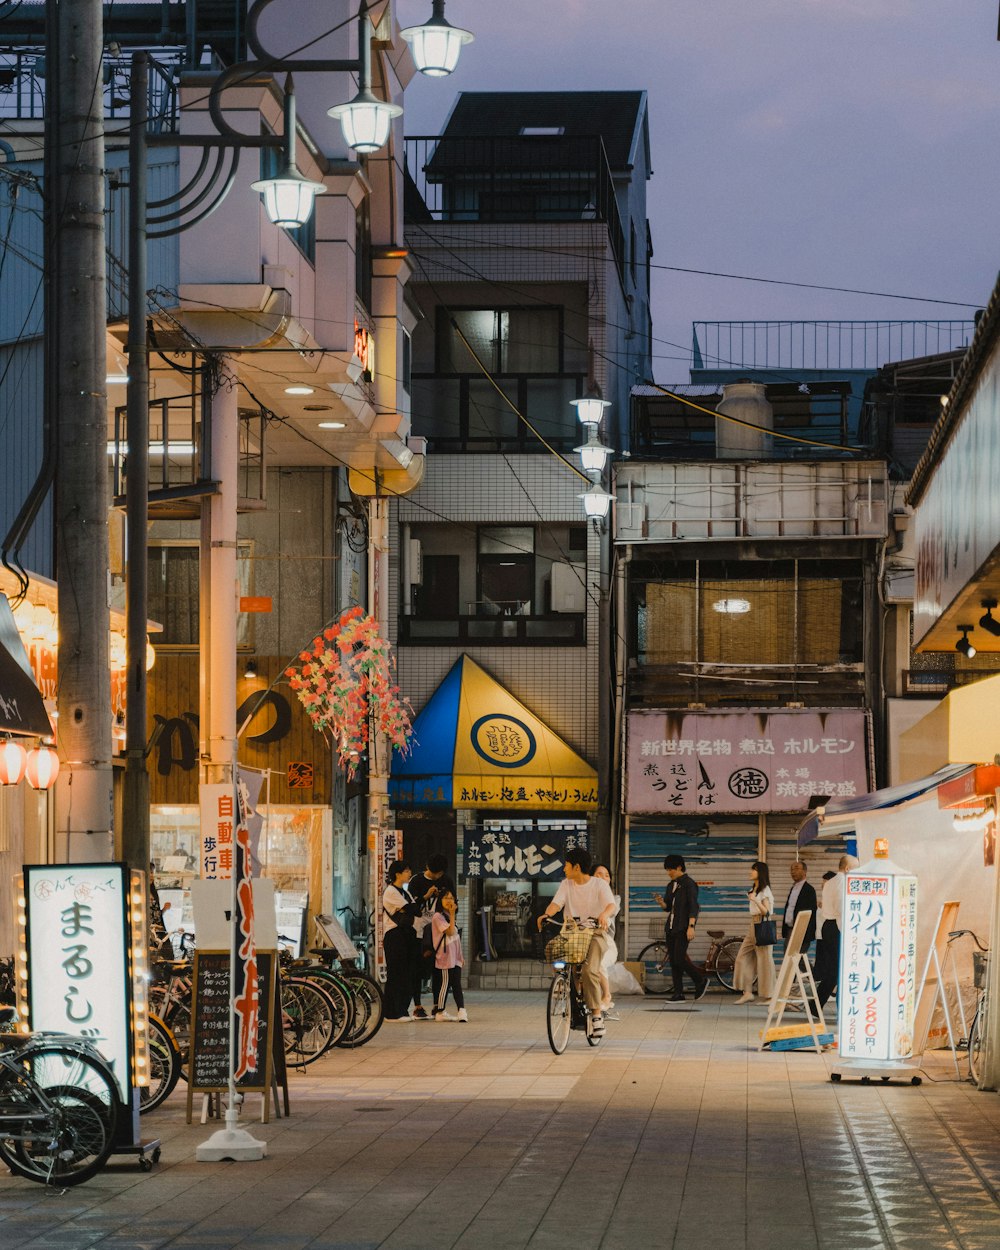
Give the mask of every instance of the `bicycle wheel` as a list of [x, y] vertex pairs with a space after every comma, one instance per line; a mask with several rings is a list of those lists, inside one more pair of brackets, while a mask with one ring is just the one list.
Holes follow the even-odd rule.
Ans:
[[303, 1067], [319, 1058], [331, 1044], [336, 1035], [337, 1006], [327, 989], [310, 980], [302, 978], [288, 978], [281, 981], [280, 996], [286, 1061], [292, 1067]]
[[161, 1019], [173, 1036], [180, 1054], [180, 1078], [187, 1082], [187, 1068], [189, 1060], [190, 1042], [190, 1000], [183, 1001], [173, 1000]]
[[645, 970], [644, 987], [646, 992], [652, 994], [661, 994], [670, 992], [673, 984], [669, 961], [669, 951], [665, 941], [660, 940], [650, 943], [639, 952], [638, 960], [644, 964]]
[[571, 1029], [571, 1006], [569, 977], [558, 972], [554, 976], [549, 988], [547, 999], [547, 1030], [550, 1047], [555, 1054], [562, 1054], [567, 1046]]
[[141, 1114], [151, 1111], [163, 1103], [175, 1088], [181, 1075], [182, 1063], [181, 1053], [174, 1037], [160, 1019], [150, 1015], [149, 1020], [148, 1040], [150, 1085], [139, 1088], [140, 1100], [139, 1110]]
[[984, 1044], [985, 1023], [983, 1006], [985, 1001], [981, 998], [970, 1029], [968, 1045], [968, 1062], [970, 1078], [973, 1083], [978, 1085], [982, 1067], [982, 1059]]
[[732, 993], [739, 993], [734, 984], [736, 958], [742, 943], [742, 938], [734, 937], [726, 940], [721, 944], [716, 957], [715, 975], [721, 985]]
[[356, 968], [341, 969], [341, 975], [348, 981], [355, 995], [355, 1021], [352, 1029], [341, 1038], [337, 1045], [343, 1048], [356, 1048], [369, 1042], [380, 1029], [384, 1018], [384, 1001], [381, 988], [374, 977]]

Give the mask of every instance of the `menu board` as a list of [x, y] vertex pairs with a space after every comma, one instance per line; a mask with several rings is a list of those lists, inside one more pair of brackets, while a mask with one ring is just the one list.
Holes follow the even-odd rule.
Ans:
[[[194, 962], [189, 1093], [223, 1090], [228, 1088], [230, 1069], [230, 954], [226, 951], [197, 951]], [[273, 1013], [276, 969], [273, 952], [257, 951], [260, 980], [260, 994], [257, 1071], [244, 1076], [237, 1084], [242, 1091], [264, 1091], [269, 1087], [271, 1073], [270, 1026]]]

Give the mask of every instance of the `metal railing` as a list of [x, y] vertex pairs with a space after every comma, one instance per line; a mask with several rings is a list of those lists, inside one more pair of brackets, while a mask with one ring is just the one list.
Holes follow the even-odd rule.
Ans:
[[602, 138], [598, 136], [468, 136], [413, 136], [405, 140], [405, 160], [408, 182], [406, 211], [409, 222], [478, 223], [519, 223], [597, 221], [605, 223], [620, 276], [624, 281], [625, 241], [613, 180]]
[[714, 371], [733, 368], [799, 370], [874, 370], [889, 362], [938, 354], [969, 346], [974, 328], [973, 319], [936, 321], [745, 321], [693, 322], [692, 369]]

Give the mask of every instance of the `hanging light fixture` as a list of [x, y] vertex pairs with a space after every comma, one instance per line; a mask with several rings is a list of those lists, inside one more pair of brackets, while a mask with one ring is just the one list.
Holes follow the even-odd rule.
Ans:
[[968, 635], [974, 627], [971, 625], [959, 625], [958, 628], [962, 635], [955, 645], [955, 649], [969, 659], [973, 658], [977, 654], [977, 650], [972, 642], [969, 640]]
[[359, 154], [369, 154], [379, 150], [387, 141], [392, 120], [403, 113], [400, 106], [378, 99], [371, 90], [371, 40], [373, 36], [366, 0], [362, 0], [359, 13], [359, 92], [350, 102], [328, 109], [328, 115], [339, 121], [347, 146]]
[[24, 775], [27, 758], [27, 753], [21, 745], [8, 737], [0, 745], [0, 785], [15, 785], [19, 783]]
[[980, 627], [993, 636], [1000, 636], [1000, 622], [995, 619], [992, 614], [992, 610], [998, 607], [998, 601], [995, 599], [984, 599], [980, 605], [986, 610], [984, 615], [980, 618], [979, 623]]
[[25, 775], [29, 785], [36, 790], [48, 790], [53, 786], [58, 776], [60, 767], [57, 753], [51, 745], [42, 744], [27, 753]]
[[148, 672], [154, 667], [156, 660], [156, 653], [153, 645], [147, 635], [145, 651], [145, 671]]
[[471, 32], [451, 25], [444, 16], [444, 0], [433, 0], [432, 15], [424, 24], [402, 29], [402, 37], [410, 44], [412, 57], [418, 71], [429, 77], [445, 77], [456, 68], [462, 47], [475, 39]]
[[570, 401], [571, 405], [576, 408], [578, 418], [585, 426], [590, 425], [597, 427], [602, 419], [605, 409], [611, 406], [610, 401], [604, 400], [594, 393], [583, 398]]
[[596, 427], [591, 424], [589, 428], [589, 437], [586, 443], [574, 449], [580, 456], [582, 469], [589, 474], [595, 474], [599, 477], [603, 474], [608, 458], [612, 453], [612, 449], [601, 443], [596, 434]]
[[262, 194], [266, 211], [271, 222], [285, 228], [299, 228], [311, 217], [315, 196], [326, 191], [325, 185], [307, 178], [298, 170], [295, 158], [296, 132], [296, 110], [293, 80], [290, 74], [286, 77], [284, 101], [284, 135], [285, 139], [284, 164], [276, 175], [253, 182], [252, 188]]
[[587, 517], [599, 522], [606, 518], [609, 512], [613, 496], [606, 491], [599, 483], [594, 483], [584, 492], [580, 493], [578, 497], [583, 503], [584, 511]]

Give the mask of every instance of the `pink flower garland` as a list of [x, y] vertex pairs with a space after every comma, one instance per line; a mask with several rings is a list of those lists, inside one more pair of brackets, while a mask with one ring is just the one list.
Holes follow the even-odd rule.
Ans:
[[375, 619], [356, 606], [343, 613], [338, 623], [315, 638], [310, 649], [299, 653], [300, 664], [284, 671], [315, 727], [333, 740], [341, 766], [346, 768], [350, 780], [369, 744], [371, 728], [384, 733], [393, 747], [405, 754], [412, 736], [411, 709], [393, 682], [394, 663], [389, 642], [380, 636]]

